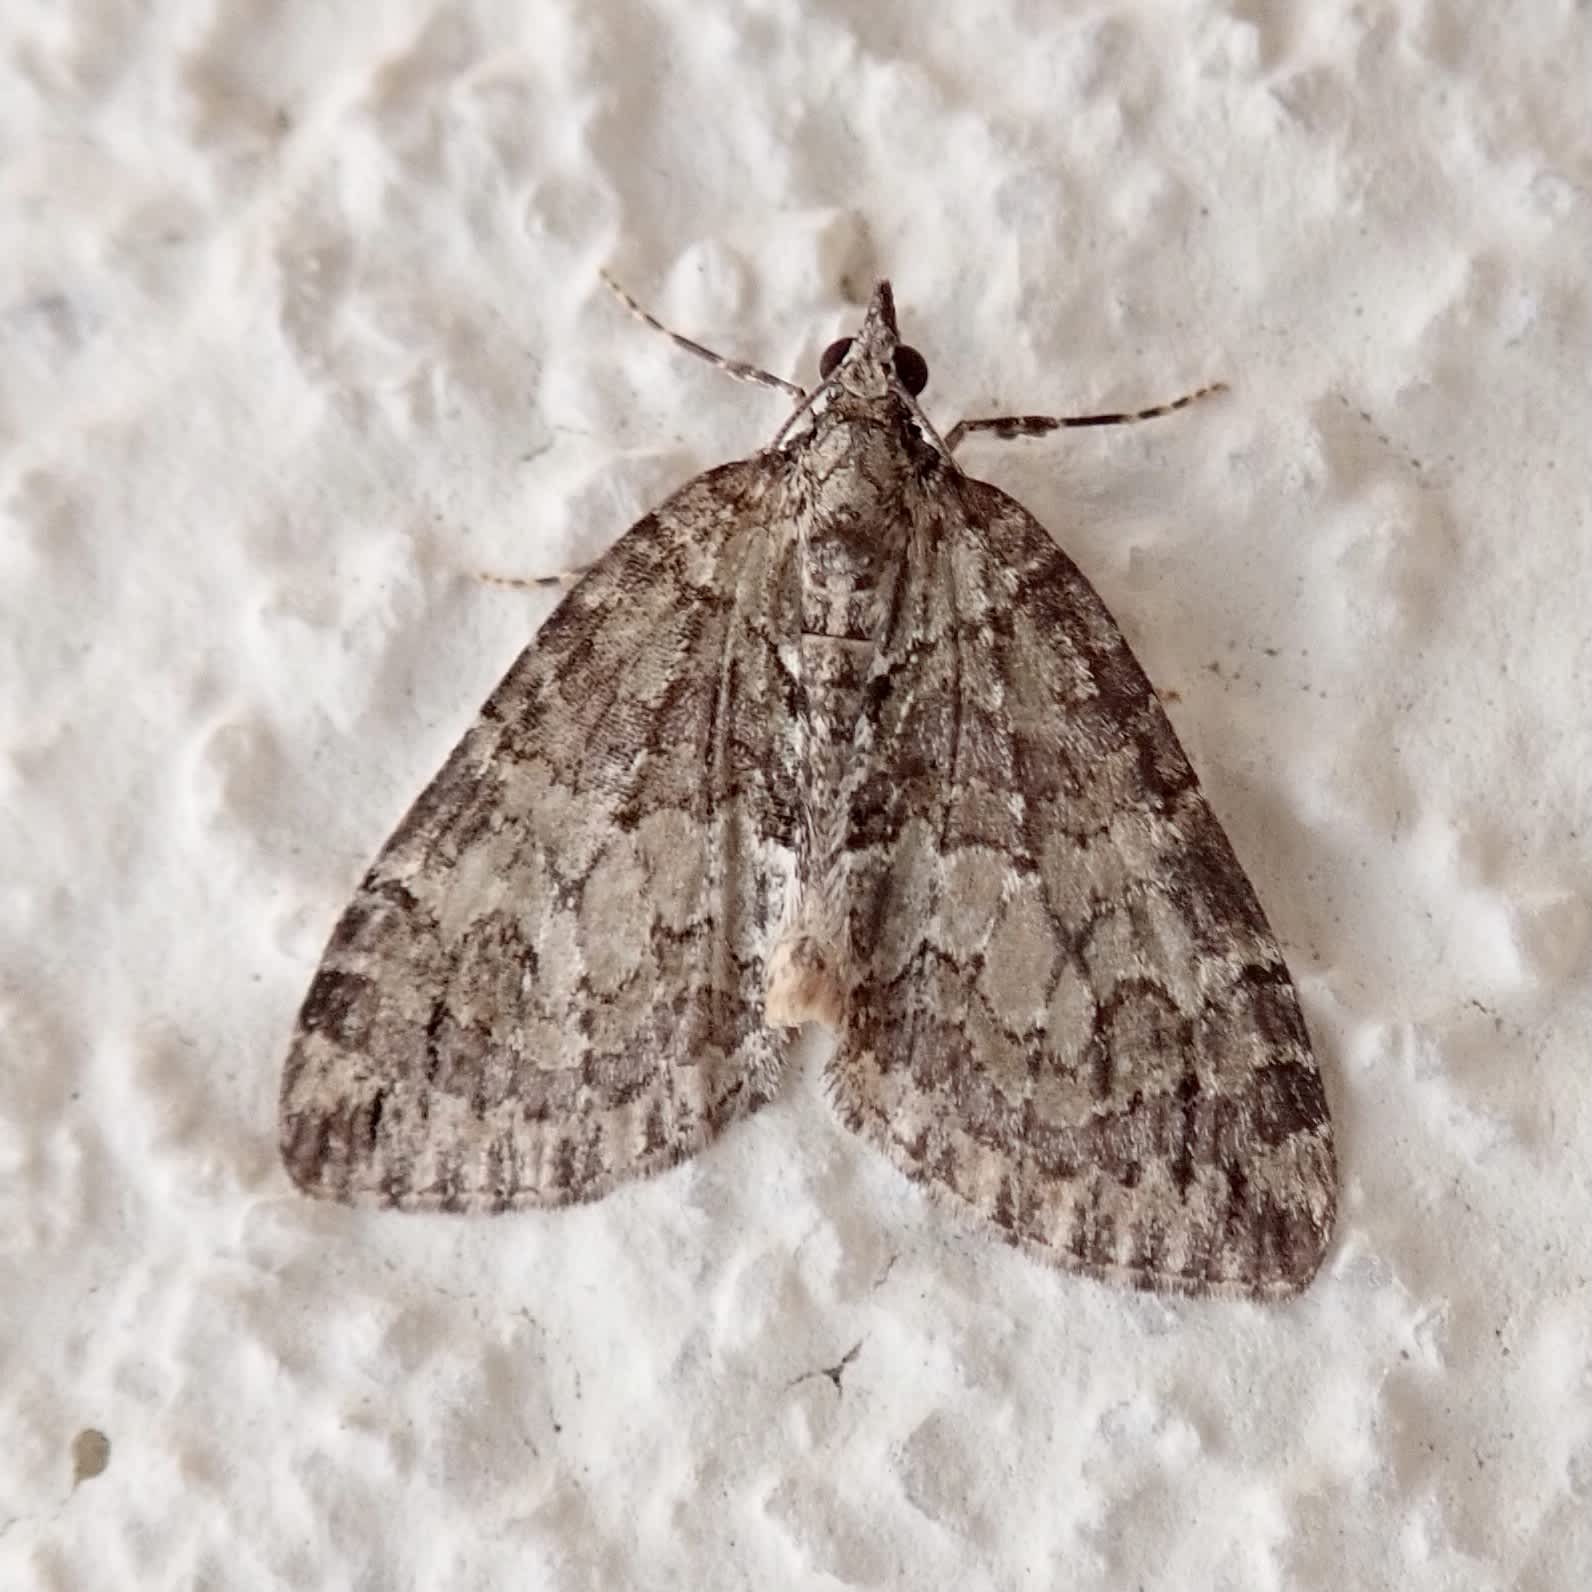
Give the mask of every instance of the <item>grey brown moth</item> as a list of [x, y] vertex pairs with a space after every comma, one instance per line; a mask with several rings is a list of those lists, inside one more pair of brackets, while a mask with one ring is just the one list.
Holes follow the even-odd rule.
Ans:
[[629, 530], [566, 595], [378, 856], [335, 928], [301, 1011], [281, 1087], [281, 1147], [289, 1174], [311, 1195], [408, 1208], [485, 1211], [587, 1200], [678, 1163], [776, 1094], [793, 1027], [813, 1018], [835, 1030], [825, 1081], [839, 1116], [908, 1175], [1043, 1259], [1116, 1283], [1177, 1291], [1277, 1297], [1299, 1290], [1316, 1272], [1334, 1225], [1336, 1178], [1328, 1109], [1293, 985], [1272, 931], [1149, 683], [1089, 582], [1017, 502], [959, 469], [952, 450], [971, 429], [1026, 433], [1165, 413], [965, 422], [940, 439], [917, 404], [928, 369], [899, 339], [890, 285], [878, 284], [859, 333], [829, 349], [814, 394], [741, 366], [727, 368], [794, 392], [800, 405], [769, 448], [696, 477]]

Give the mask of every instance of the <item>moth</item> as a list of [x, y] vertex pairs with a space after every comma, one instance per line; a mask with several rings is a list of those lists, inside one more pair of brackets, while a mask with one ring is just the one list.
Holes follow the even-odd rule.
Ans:
[[790, 392], [797, 408], [768, 448], [694, 478], [631, 528], [567, 593], [376, 858], [335, 928], [299, 1015], [280, 1092], [281, 1155], [295, 1183], [311, 1196], [405, 1208], [488, 1212], [589, 1200], [686, 1159], [775, 1096], [795, 1028], [811, 1019], [835, 1032], [824, 1081], [841, 1120], [908, 1176], [1035, 1256], [1108, 1282], [1177, 1292], [1282, 1297], [1315, 1274], [1334, 1226], [1336, 1177], [1329, 1112], [1292, 981], [1268, 922], [1153, 690], [1093, 587], [1022, 506], [959, 468], [954, 449], [973, 430], [1018, 434], [1152, 418], [1203, 394], [1134, 414], [962, 421], [941, 439], [918, 404], [929, 371], [899, 336], [890, 284], [878, 283], [859, 332], [827, 349], [813, 393], [727, 360], [727, 370]]

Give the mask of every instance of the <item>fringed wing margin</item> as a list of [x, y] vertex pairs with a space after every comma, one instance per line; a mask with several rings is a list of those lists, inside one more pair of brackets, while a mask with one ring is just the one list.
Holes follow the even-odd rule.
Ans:
[[407, 1207], [486, 1210], [582, 1201], [681, 1161], [773, 1094], [786, 1041], [762, 1025], [764, 958], [792, 853], [797, 818], [789, 806], [795, 685], [776, 644], [794, 628], [795, 555], [777, 471], [756, 458], [700, 476], [630, 530], [567, 596], [486, 703], [480, 716], [378, 856], [334, 931], [300, 1014], [281, 1086], [282, 1158], [298, 1186], [320, 1197]]
[[828, 1081], [843, 1118], [906, 1172], [1043, 1258], [1114, 1283], [1180, 1292], [1280, 1297], [1301, 1289], [1317, 1270], [1334, 1224], [1336, 1177], [1327, 1104], [1291, 979], [1271, 929], [1150, 685], [1093, 588], [1024, 509], [990, 486], [959, 476], [915, 535], [890, 638], [862, 715], [868, 766], [853, 807], [852, 940], [860, 970]]

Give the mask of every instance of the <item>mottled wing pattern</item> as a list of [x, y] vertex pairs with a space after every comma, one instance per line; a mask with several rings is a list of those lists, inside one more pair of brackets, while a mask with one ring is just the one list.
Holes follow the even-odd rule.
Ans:
[[1092, 587], [1023, 508], [987, 484], [953, 476], [922, 495], [901, 596], [858, 733], [868, 763], [853, 807], [852, 938], [858, 978], [829, 1080], [842, 1116], [906, 1172], [987, 1219], [1014, 1242], [1060, 1264], [1118, 1283], [1193, 1292], [1276, 1295], [1301, 1289], [1317, 1268], [1334, 1220], [1335, 1175], [1327, 1107], [1292, 984], [1266, 919], [1148, 682]]
[[411, 1207], [478, 1210], [585, 1200], [684, 1158], [772, 1094], [785, 1041], [761, 1021], [767, 928], [778, 915], [796, 830], [792, 676], [777, 648], [795, 632], [796, 560], [781, 473], [761, 457], [704, 474], [635, 526], [567, 596], [488, 701], [475, 724], [381, 852], [335, 930], [300, 1015], [280, 1094], [282, 1156], [294, 1180], [312, 1195]]

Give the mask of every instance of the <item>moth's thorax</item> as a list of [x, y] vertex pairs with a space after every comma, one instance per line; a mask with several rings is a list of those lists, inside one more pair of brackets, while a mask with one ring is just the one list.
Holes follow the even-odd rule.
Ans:
[[803, 685], [818, 737], [833, 736], [848, 741], [861, 696], [880, 641], [894, 586], [902, 568], [907, 526], [902, 509], [902, 453], [892, 425], [828, 414], [821, 417], [798, 462], [800, 485], [806, 508], [798, 539]]
[[798, 472], [805, 508], [800, 537], [804, 635], [876, 641], [892, 580], [900, 566], [908, 528], [902, 505], [910, 500], [911, 457], [903, 450], [898, 417], [881, 404], [879, 417], [853, 418], [832, 412], [821, 416], [799, 459]]

